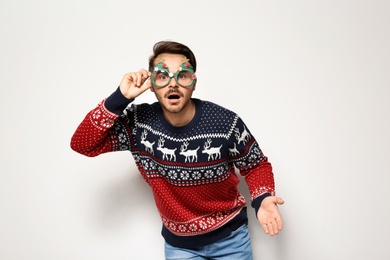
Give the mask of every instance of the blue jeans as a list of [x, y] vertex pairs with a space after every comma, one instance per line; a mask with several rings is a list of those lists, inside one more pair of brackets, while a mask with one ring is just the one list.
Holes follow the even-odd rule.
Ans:
[[194, 260], [239, 260], [252, 260], [252, 250], [251, 246], [250, 235], [246, 224], [236, 230], [232, 232], [229, 236], [221, 240], [209, 245], [193, 249], [177, 248], [165, 243], [165, 256], [166, 260], [185, 260], [189, 259]]

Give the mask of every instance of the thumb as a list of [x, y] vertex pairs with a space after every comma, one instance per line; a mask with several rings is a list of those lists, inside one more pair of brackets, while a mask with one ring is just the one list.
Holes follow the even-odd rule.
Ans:
[[279, 197], [275, 197], [275, 202], [276, 204], [283, 205], [284, 204], [284, 200], [283, 199]]

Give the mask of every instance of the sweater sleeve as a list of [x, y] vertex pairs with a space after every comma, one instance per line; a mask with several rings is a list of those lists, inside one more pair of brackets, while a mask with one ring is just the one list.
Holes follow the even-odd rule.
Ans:
[[251, 205], [255, 210], [256, 216], [259, 209], [264, 198], [269, 197], [267, 196], [275, 195], [275, 187], [273, 174], [271, 165], [268, 161], [267, 157], [263, 157], [263, 160], [252, 169], [240, 173], [245, 176], [245, 179], [250, 191], [252, 201]]
[[238, 153], [232, 158], [232, 160], [242, 176], [244, 176], [246, 182], [251, 196], [252, 206], [255, 210], [257, 216], [257, 212], [260, 207], [262, 200], [267, 197], [275, 194], [275, 188], [274, 177], [271, 164], [263, 153], [255, 139], [241, 119], [239, 118], [235, 127], [235, 134], [231, 139]]
[[100, 103], [94, 109], [89, 112], [77, 128], [71, 139], [70, 146], [75, 151], [86, 156], [93, 157], [108, 152], [130, 149], [129, 143], [131, 132], [127, 124], [124, 123], [125, 118], [120, 116], [131, 101], [125, 98], [120, 92], [119, 87], [114, 93]]

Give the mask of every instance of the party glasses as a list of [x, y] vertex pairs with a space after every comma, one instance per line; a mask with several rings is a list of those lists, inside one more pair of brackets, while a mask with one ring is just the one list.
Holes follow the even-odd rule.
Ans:
[[161, 62], [156, 65], [153, 70], [150, 78], [152, 83], [155, 87], [160, 88], [167, 86], [170, 82], [173, 77], [179, 86], [184, 87], [189, 87], [193, 86], [196, 81], [196, 75], [193, 68], [188, 61], [183, 62], [175, 73], [169, 72], [167, 65], [165, 63]]

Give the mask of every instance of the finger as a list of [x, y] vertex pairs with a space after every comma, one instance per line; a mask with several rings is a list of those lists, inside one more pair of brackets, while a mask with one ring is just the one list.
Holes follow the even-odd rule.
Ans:
[[128, 80], [129, 81], [133, 81], [133, 76], [134, 78], [133, 74], [135, 73], [129, 72], [131, 73], [127, 73], [124, 75], [124, 79]]
[[282, 219], [279, 211], [277, 205], [276, 205], [273, 211], [273, 215], [275, 222], [277, 226], [277, 228], [279, 231], [282, 230], [283, 226], [283, 221]]
[[269, 233], [268, 225], [265, 223], [261, 225], [263, 229], [266, 234], [270, 234]]
[[136, 85], [137, 86], [139, 86], [137, 87], [141, 86], [142, 82], [142, 74], [141, 72], [137, 72], [135, 73], [136, 77], [134, 81]]
[[142, 86], [140, 87], [142, 92], [143, 92], [152, 87], [152, 84], [150, 80], [148, 79], [150, 78], [146, 79]]
[[272, 230], [271, 235], [278, 234], [278, 230], [279, 232], [278, 227], [276, 221], [273, 221], [269, 224], [272, 226]]
[[142, 69], [139, 71], [141, 74], [143, 79], [144, 77], [145, 79], [149, 77], [149, 73], [151, 72], [146, 71], [148, 70]]
[[141, 74], [138, 72], [132, 72], [127, 74], [126, 73], [126, 77], [132, 84], [133, 85], [138, 87], [140, 84]]
[[139, 73], [135, 72], [132, 72], [128, 74], [128, 78], [131, 83], [136, 86], [139, 86], [138, 81], [140, 77]]
[[279, 231], [283, 229], [283, 222], [280, 216], [276, 218], [277, 227]]
[[123, 78], [120, 85], [126, 86], [130, 87], [135, 85], [134, 81], [135, 75], [135, 73], [131, 72], [130, 73], [126, 73]]
[[274, 233], [272, 222], [269, 222], [267, 223], [268, 233], [271, 237], [272, 235], [273, 237]]
[[142, 71], [140, 71], [136, 73], [137, 75], [137, 79], [136, 83], [137, 81], [137, 86], [141, 86], [146, 79], [146, 76], [145, 78]]
[[138, 85], [141, 86], [149, 77], [150, 76], [148, 71], [144, 69], [140, 69], [138, 73], [140, 77], [138, 80]]

